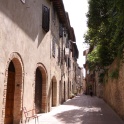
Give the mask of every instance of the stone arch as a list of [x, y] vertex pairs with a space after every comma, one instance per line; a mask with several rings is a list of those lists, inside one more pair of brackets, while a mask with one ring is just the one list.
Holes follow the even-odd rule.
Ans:
[[[4, 95], [3, 108], [5, 108], [4, 113], [5, 113], [3, 117], [4, 117], [3, 122], [4, 120], [4, 124], [9, 123], [18, 123], [20, 122], [22, 118], [22, 114], [21, 111], [22, 113], [23, 99], [23, 90], [24, 74], [24, 66], [21, 56], [17, 53], [15, 52], [11, 54], [8, 61], [7, 62], [5, 73], [4, 88]], [[12, 93], [13, 95], [10, 94]]]
[[51, 87], [52, 99], [51, 98], [52, 102], [52, 107], [56, 106], [57, 104], [57, 81], [55, 76], [53, 76], [51, 83], [52, 84]]
[[[36, 113], [42, 113], [47, 112], [47, 77], [48, 79], [47, 71], [45, 67], [42, 63], [38, 63], [36, 67], [35, 74], [35, 87], [34, 91], [35, 89], [34, 94], [34, 102], [36, 110]], [[37, 100], [39, 99], [39, 104]]]

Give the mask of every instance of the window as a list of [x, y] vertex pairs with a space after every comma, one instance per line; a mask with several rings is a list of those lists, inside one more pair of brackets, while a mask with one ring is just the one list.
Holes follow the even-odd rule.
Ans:
[[63, 64], [63, 55], [64, 57], [63, 49], [59, 50], [61, 51], [61, 64]]
[[58, 65], [60, 62], [60, 47], [58, 47]]
[[66, 64], [69, 69], [71, 66], [71, 59], [69, 58], [68, 57], [66, 61], [67, 63]]
[[59, 24], [59, 36], [62, 37], [63, 35], [63, 29], [62, 24]]
[[49, 10], [46, 6], [42, 5], [42, 27], [44, 30], [44, 31], [48, 32], [49, 30]]
[[70, 46], [69, 44], [70, 48], [71, 52], [73, 49], [72, 43], [70, 42], [69, 41]]
[[68, 61], [69, 63], [69, 68], [71, 68], [71, 61], [70, 57]]
[[63, 55], [65, 62], [66, 60], [65, 51], [65, 47], [64, 49], [63, 53], [64, 51]]
[[66, 67], [68, 67], [68, 57], [66, 57]]
[[67, 37], [66, 40], [66, 48], [69, 48], [69, 41]]
[[52, 56], [55, 57], [55, 38], [53, 38], [52, 43]]

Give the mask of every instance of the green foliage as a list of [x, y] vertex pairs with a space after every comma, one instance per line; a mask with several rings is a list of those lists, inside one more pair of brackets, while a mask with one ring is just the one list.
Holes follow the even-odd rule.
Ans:
[[104, 83], [104, 79], [105, 73], [101, 73], [99, 76], [99, 83]]
[[116, 69], [112, 71], [109, 75], [110, 78], [114, 79], [118, 79], [119, 74], [119, 70], [117, 69]]
[[89, 54], [88, 55], [87, 60], [91, 62], [96, 64], [97, 61], [97, 64], [99, 60], [98, 53], [98, 49], [96, 48]]
[[123, 49], [124, 47], [124, 10], [123, 8], [124, 4], [123, 0], [89, 0], [89, 10], [87, 14], [88, 21], [87, 24], [89, 29], [85, 35], [84, 34], [85, 40], [85, 42], [89, 44], [91, 48], [94, 48], [94, 50], [91, 50], [88, 56], [88, 58], [89, 66], [93, 68], [94, 67], [97, 65], [101, 66], [102, 67], [107, 66], [111, 64], [115, 58], [115, 57], [119, 56], [121, 59]]

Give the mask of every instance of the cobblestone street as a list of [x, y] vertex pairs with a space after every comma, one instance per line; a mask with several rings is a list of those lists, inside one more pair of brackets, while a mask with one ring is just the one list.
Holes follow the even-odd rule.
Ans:
[[96, 97], [95, 96], [91, 97], [87, 95], [79, 95], [72, 99], [67, 101], [62, 105], [58, 106], [54, 108], [53, 108], [51, 112], [39, 115], [38, 121], [34, 120], [34, 119], [29, 122], [29, 124], [124, 124], [124, 123], [114, 111], [101, 99]]

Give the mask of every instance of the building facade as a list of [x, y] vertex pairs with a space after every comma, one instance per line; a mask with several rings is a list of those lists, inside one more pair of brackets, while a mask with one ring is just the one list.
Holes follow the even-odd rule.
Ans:
[[[51, 108], [60, 104], [67, 100], [69, 97], [70, 92], [72, 92], [73, 87], [74, 83], [73, 80], [75, 77], [75, 71], [70, 71], [73, 64], [71, 63], [76, 63], [78, 56], [78, 50], [76, 44], [73, 42], [76, 42], [75, 35], [71, 26], [70, 27], [69, 19], [65, 11], [64, 6], [62, 0], [36, 0], [32, 1], [18, 0], [19, 1], [11, 0], [11, 2], [8, 0], [1, 0], [0, 3], [0, 68], [0, 124], [7, 124], [11, 123], [16, 124], [23, 123], [25, 119], [23, 111], [24, 106], [28, 110], [35, 109], [36, 114], [40, 113], [49, 112]], [[65, 51], [68, 47], [69, 54], [65, 55]]]

